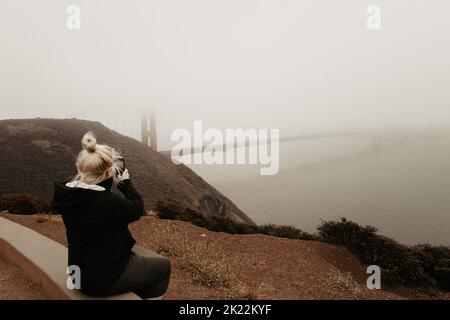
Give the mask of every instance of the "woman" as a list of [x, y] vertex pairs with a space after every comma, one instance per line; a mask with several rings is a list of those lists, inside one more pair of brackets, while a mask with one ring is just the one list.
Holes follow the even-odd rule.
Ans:
[[[166, 292], [169, 282], [171, 270], [170, 261], [154, 252], [133, 247], [135, 242], [128, 229], [128, 224], [139, 219], [144, 214], [144, 205], [143, 200], [130, 181], [128, 170], [124, 168], [123, 174], [119, 174], [119, 166], [122, 156], [112, 148], [106, 145], [98, 144], [92, 133], [88, 132], [83, 136], [82, 143], [83, 149], [79, 154], [76, 161], [78, 173], [72, 181], [62, 184], [56, 183], [53, 202], [55, 210], [62, 215], [66, 230], [69, 254], [68, 263], [79, 267], [81, 272], [81, 291], [91, 296], [107, 296], [132, 291], [144, 299], [159, 298]], [[124, 197], [110, 191], [114, 181], [118, 182], [116, 187], [123, 193]]]

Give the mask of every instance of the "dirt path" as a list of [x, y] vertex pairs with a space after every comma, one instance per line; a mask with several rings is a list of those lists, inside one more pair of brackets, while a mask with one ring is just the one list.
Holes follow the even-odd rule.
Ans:
[[[355, 257], [344, 248], [315, 241], [291, 240], [262, 235], [235, 235], [211, 232], [186, 222], [163, 220], [151, 216], [147, 216], [129, 226], [139, 245], [156, 251], [171, 258], [173, 269], [172, 276], [166, 299], [225, 299], [229, 298], [250, 299], [386, 299], [425, 298], [450, 298], [446, 294], [436, 293], [432, 296], [400, 289], [398, 293], [382, 290], [369, 290], [365, 285], [367, 275], [364, 268]], [[24, 216], [0, 214], [5, 217], [29, 227], [66, 246], [65, 228], [59, 216]]]

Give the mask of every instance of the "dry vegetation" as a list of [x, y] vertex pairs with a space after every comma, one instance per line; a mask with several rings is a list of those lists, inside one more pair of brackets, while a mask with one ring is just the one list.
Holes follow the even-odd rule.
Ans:
[[7, 211], [14, 214], [36, 214], [44, 212], [51, 212], [51, 206], [50, 202], [42, 199], [38, 197], [26, 194], [0, 194], [0, 211]]
[[142, 236], [144, 240], [142, 244], [146, 247], [154, 250], [160, 254], [177, 259], [184, 270], [188, 271], [192, 278], [192, 283], [201, 285], [221, 291], [229, 298], [243, 297], [247, 294], [242, 291], [234, 266], [239, 258], [231, 252], [227, 252], [215, 241], [206, 236], [205, 234], [201, 235], [197, 241], [193, 241], [192, 237], [185, 228], [172, 224], [167, 224], [161, 228], [143, 231]]
[[[257, 235], [266, 234], [272, 237], [309, 240], [313, 239], [344, 246], [365, 264], [380, 266], [383, 272], [383, 283], [393, 288], [400, 287], [421, 288], [421, 291], [436, 292], [436, 289], [447, 290], [450, 277], [450, 249], [446, 247], [435, 247], [427, 245], [406, 246], [378, 234], [375, 228], [368, 226], [362, 226], [347, 220], [325, 222], [320, 226], [318, 235], [309, 235], [293, 227], [240, 225], [226, 219], [214, 218], [205, 218], [194, 210], [183, 211], [178, 206], [159, 206], [166, 210], [156, 213], [152, 211], [151, 216], [170, 218], [166, 223], [160, 223], [158, 228], [151, 226], [138, 229], [141, 245], [178, 261], [178, 266], [192, 278], [192, 282], [221, 292], [222, 297], [231, 298], [252, 298], [259, 295], [254, 291], [263, 286], [262, 282], [251, 287], [245, 284], [238, 274], [239, 265], [243, 257], [238, 249], [225, 246], [220, 242], [222, 237], [210, 236], [227, 234], [234, 235], [240, 234]], [[328, 274], [323, 280], [328, 288], [348, 293], [355, 298], [360, 296], [361, 288], [358, 282], [350, 272], [337, 270]], [[25, 195], [2, 195], [0, 199], [0, 207], [15, 213], [37, 212], [44, 204], [34, 197]], [[215, 232], [206, 231], [193, 237], [192, 232], [199, 229], [186, 228], [186, 224], [180, 225], [174, 218], [185, 220], [192, 218], [194, 224], [200, 225]], [[48, 221], [61, 222], [61, 216], [41, 213], [36, 215], [36, 222], [42, 224]]]
[[[137, 245], [156, 251], [170, 259], [173, 267], [171, 281], [166, 299], [402, 299], [406, 298], [435, 299], [448, 299], [449, 295], [438, 291], [422, 291], [399, 287], [399, 290], [387, 291], [385, 286], [382, 290], [368, 290], [366, 286], [367, 273], [364, 266], [348, 251], [342, 247], [315, 241], [296, 240], [258, 234], [242, 235], [210, 231], [182, 221], [159, 219], [154, 215], [144, 217], [139, 221], [130, 225], [130, 229], [137, 241]], [[0, 215], [29, 227], [66, 246], [65, 229], [60, 216], [48, 214], [30, 215], [12, 215], [4, 213]]]

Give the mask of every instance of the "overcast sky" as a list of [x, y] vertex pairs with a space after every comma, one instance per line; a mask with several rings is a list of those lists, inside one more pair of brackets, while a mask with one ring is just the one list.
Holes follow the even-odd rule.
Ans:
[[[94, 118], [110, 123], [118, 123], [135, 135], [139, 129], [138, 114], [142, 108], [156, 107], [160, 138], [164, 144], [173, 129], [180, 127], [192, 128], [192, 120], [203, 120], [207, 127], [230, 128], [238, 127], [279, 128], [281, 135], [359, 128], [450, 126], [450, 0], [370, 0], [141, 0], [42, 0], [38, 1], [1, 0], [0, 8], [0, 118], [35, 117], [67, 117]], [[366, 8], [373, 3], [381, 7], [381, 30], [368, 30], [366, 26]], [[81, 6], [81, 30], [67, 30], [67, 7], [72, 4]]]

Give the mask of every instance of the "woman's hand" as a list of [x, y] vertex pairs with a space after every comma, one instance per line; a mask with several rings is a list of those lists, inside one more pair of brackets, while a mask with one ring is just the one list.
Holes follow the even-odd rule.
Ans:
[[129, 174], [128, 169], [125, 169], [123, 173], [118, 175], [117, 177], [119, 180], [121, 182], [125, 180], [131, 179], [130, 178]]

